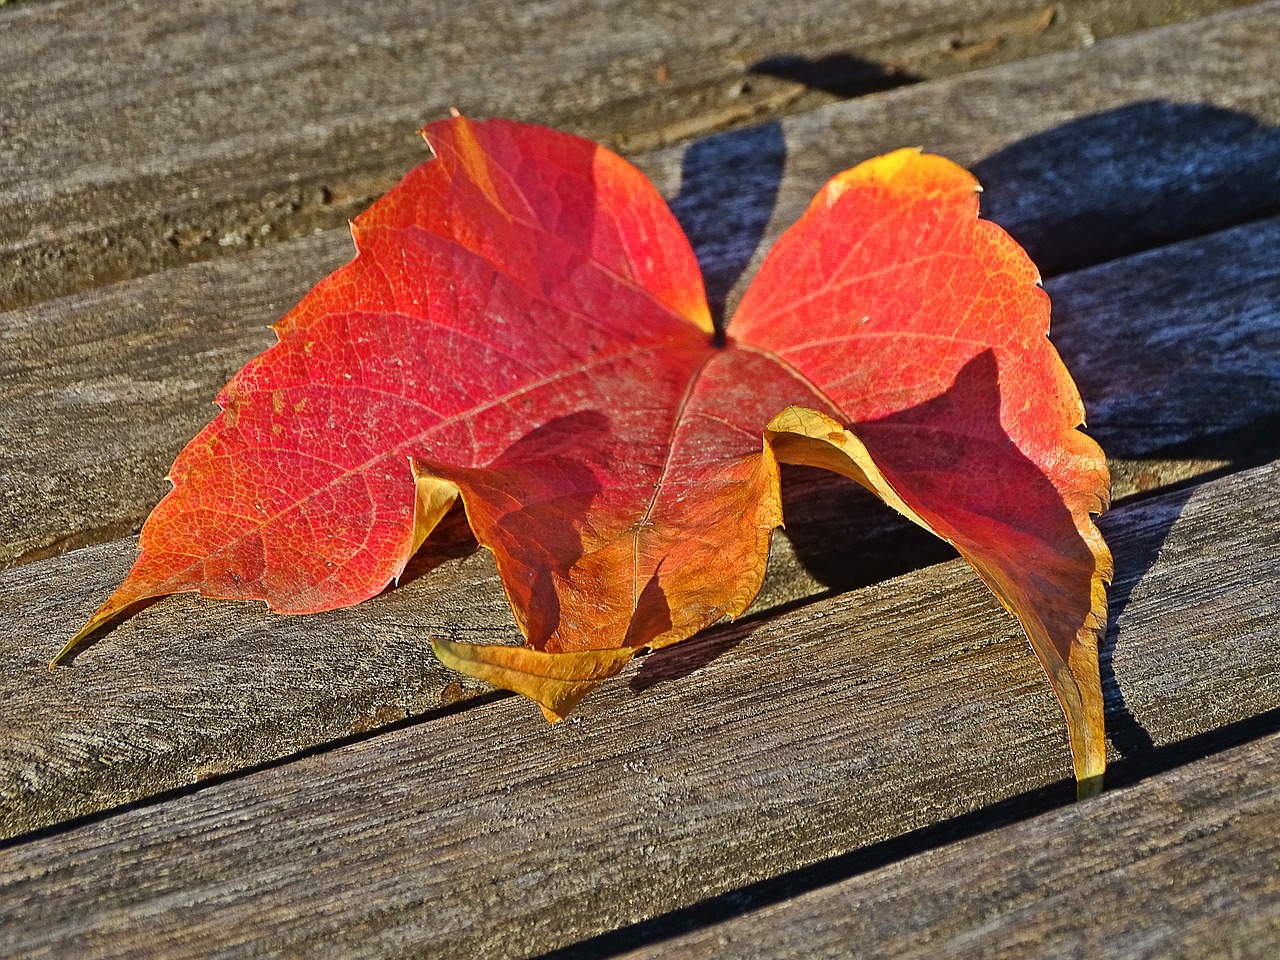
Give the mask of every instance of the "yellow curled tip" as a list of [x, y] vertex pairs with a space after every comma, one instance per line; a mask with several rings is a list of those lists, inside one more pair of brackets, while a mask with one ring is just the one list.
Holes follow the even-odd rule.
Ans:
[[523, 646], [472, 644], [431, 638], [431, 646], [436, 656], [446, 667], [522, 695], [538, 704], [547, 720], [554, 724], [565, 718], [588, 693], [606, 679], [618, 673], [634, 656], [636, 650], [629, 648], [550, 653]]
[[51, 671], [64, 662], [79, 646], [82, 641], [98, 627], [91, 621], [86, 626], [69, 639], [50, 662], [47, 668]]
[[1097, 796], [1101, 794], [1103, 789], [1103, 775], [1099, 773], [1077, 781], [1077, 801], [1089, 799]]

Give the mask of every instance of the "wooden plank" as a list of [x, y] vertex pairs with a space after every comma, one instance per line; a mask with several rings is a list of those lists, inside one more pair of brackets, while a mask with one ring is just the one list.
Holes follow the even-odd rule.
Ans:
[[[1046, 277], [1280, 212], [1280, 109], [1267, 65], [1280, 39], [1280, 5], [1270, 3], [1190, 24], [1124, 37], [1086, 49], [989, 69], [816, 110], [760, 129], [722, 136], [704, 146], [662, 151], [636, 161], [665, 193], [687, 192], [697, 200], [686, 205], [678, 194], [673, 203], [693, 240], [713, 292], [724, 288], [731, 307], [776, 236], [799, 217], [828, 177], [864, 159], [911, 143], [945, 155], [972, 169], [983, 183], [983, 214], [1001, 224], [1028, 249]], [[725, 236], [725, 226], [760, 222], [753, 208], [770, 211], [766, 226]], [[768, 188], [770, 163], [783, 171], [775, 192]], [[734, 197], [726, 213], [707, 200]]]
[[[11, 612], [0, 632], [7, 718], [0, 722], [0, 765], [10, 834], [273, 758], [402, 717], [430, 712], [465, 691], [426, 654], [423, 638], [430, 633], [461, 639], [515, 638], [510, 616], [488, 555], [425, 554], [421, 568], [442, 562], [428, 577], [354, 609], [312, 618], [274, 618], [260, 608], [186, 599], [165, 600], [114, 631], [70, 668], [49, 674], [42, 665], [121, 578], [133, 556], [130, 540], [11, 570], [0, 581], [0, 606]], [[1280, 410], [1280, 346], [1274, 342], [1280, 273], [1269, 254], [1280, 242], [1279, 218], [1057, 278], [1049, 287], [1060, 308], [1060, 341], [1079, 350], [1087, 397], [1098, 404], [1094, 425], [1127, 467], [1117, 487], [1122, 494], [1176, 478], [1175, 468], [1204, 467], [1204, 460], [1165, 464], [1144, 459], [1163, 430], [1171, 441], [1197, 436], [1199, 457], [1239, 452], [1215, 448], [1212, 433]], [[852, 484], [816, 472], [791, 471], [784, 486], [787, 530], [777, 538], [757, 614], [881, 579], [951, 555], [943, 544], [894, 517]], [[63, 470], [69, 486], [77, 474], [31, 450], [26, 457], [37, 466], [8, 501], [19, 506], [8, 529], [34, 524], [44, 501], [33, 495], [40, 469]], [[119, 481], [89, 473], [107, 454], [70, 456], [104, 515], [130, 495]], [[95, 381], [89, 373], [99, 356], [126, 352], [94, 344], [81, 362], [88, 390], [112, 390], [110, 376]], [[1208, 302], [1220, 313], [1213, 352], [1201, 350]], [[47, 393], [56, 402], [80, 390], [74, 372]], [[1275, 434], [1255, 438], [1253, 456], [1275, 444]], [[1123, 307], [1126, 335], [1114, 330], [1115, 305]], [[118, 392], [101, 416], [126, 407]], [[221, 263], [191, 269], [219, 273], [229, 268]], [[119, 337], [137, 336], [126, 319]], [[182, 377], [181, 358], [173, 360], [174, 378]], [[111, 431], [99, 420], [99, 444]], [[131, 408], [145, 414], [146, 398]]]
[[842, 956], [855, 944], [860, 958], [1023, 958], [1031, 956], [1134, 958], [1273, 958], [1280, 950], [1280, 891], [1275, 874], [1280, 857], [1280, 735], [1274, 734], [1100, 798], [927, 852], [722, 924], [629, 953], [626, 957], [757, 957], [789, 958]]
[[1152, 0], [1139, 6], [1111, 0], [1083, 0], [1055, 16], [1046, 0], [913, 0], [909, 7], [864, 0], [834, 6], [822, 0], [640, 3], [615, 1], [587, 9], [572, 0], [513, 6], [505, 2], [337, 4], [303, 0], [140, 6], [123, 0], [63, 0], [59, 3], [15, 4], [0, 16], [0, 260], [0, 306], [13, 306], [241, 248], [341, 225], [423, 157], [414, 129], [457, 106], [477, 115], [507, 115], [569, 129], [637, 151], [759, 118], [808, 109], [844, 96], [1085, 43], [1238, 5], [1228, 0]]
[[[526, 702], [505, 698], [10, 846], [0, 853], [0, 886], [8, 915], [0, 933], [9, 952], [29, 956], [205, 955], [255, 950], [316, 956], [382, 952], [477, 957], [527, 955], [560, 947], [976, 810], [1005, 816], [1001, 801], [1039, 805], [1069, 796], [1067, 750], [1056, 708], [1017, 630], [959, 563], [949, 563], [655, 654], [590, 700], [580, 719], [550, 728]], [[1115, 625], [1106, 657], [1111, 727], [1126, 776], [1137, 776], [1168, 745], [1280, 707], [1280, 624], [1273, 615], [1280, 572], [1280, 462], [1118, 509], [1107, 523], [1119, 569]], [[271, 669], [276, 630], [249, 649]], [[206, 633], [204, 661], [218, 660], [225, 637]]]
[[[1145, 245], [1212, 228], [1225, 218], [1253, 219], [1280, 200], [1280, 134], [1240, 111], [1280, 120], [1275, 71], [1258, 71], [1256, 58], [1280, 45], [1280, 3], [1007, 68], [992, 69], [819, 111], [813, 115], [640, 158], [688, 225], [717, 297], [724, 298], [782, 228], [792, 223], [825, 178], [868, 154], [909, 143], [928, 143], [979, 167], [987, 181], [986, 207], [1046, 259], [1070, 264], [1089, 259], [1086, 251]], [[0, 506], [0, 567], [133, 532], [167, 487], [162, 479], [177, 450], [212, 415], [208, 401], [237, 367], [272, 341], [265, 328], [319, 278], [349, 257], [350, 239], [340, 231], [0, 315], [0, 468], [13, 490]], [[1252, 398], [1253, 373], [1222, 396], [1223, 415], [1235, 426], [1273, 413], [1274, 377]], [[1244, 266], [1262, 270], [1256, 301], [1265, 303], [1274, 258], [1233, 256], [1242, 264], [1225, 281], [1240, 290]], [[1234, 359], [1265, 365], [1275, 357], [1274, 338], [1255, 330], [1261, 361], [1233, 349]], [[1155, 89], [1188, 104], [1145, 105]], [[1070, 330], [1070, 304], [1059, 304], [1056, 330]], [[1099, 321], [1107, 307], [1095, 297], [1087, 309]], [[1125, 477], [1163, 470], [1122, 465]], [[1187, 331], [1200, 329], [1202, 317], [1186, 312]], [[1146, 456], [1161, 444], [1158, 435], [1133, 456]], [[1200, 258], [1206, 271], [1232, 270]], [[1177, 279], [1180, 290], [1200, 275]]]
[[[1086, 405], [1089, 431], [1115, 459], [1141, 460], [1178, 445], [1206, 456], [1231, 456], [1231, 445], [1215, 439], [1220, 434], [1244, 429], [1257, 457], [1280, 457], [1280, 280], [1280, 261], [1266, 253], [1280, 245], [1280, 217], [1131, 256], [1046, 282], [1054, 306], [1051, 335], [1079, 386]], [[1192, 387], [1190, 381], [1214, 384], [1210, 388]], [[1132, 488], [1117, 487], [1121, 497]]]

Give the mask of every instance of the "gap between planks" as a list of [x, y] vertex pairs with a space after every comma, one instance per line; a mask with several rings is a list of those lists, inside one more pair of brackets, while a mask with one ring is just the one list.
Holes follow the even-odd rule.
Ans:
[[[561, 948], [878, 842], [1052, 787], [1071, 771], [1058, 710], [1019, 632], [963, 565], [956, 561], [811, 605], [770, 621], [723, 629], [650, 657], [588, 701], [580, 719], [551, 727], [513, 697], [21, 843], [0, 852], [4, 943], [25, 956], [203, 955], [258, 949], [320, 956], [409, 951], [421, 956], [516, 956]], [[1118, 559], [1114, 617], [1103, 658], [1112, 744], [1132, 777], [1163, 747], [1280, 708], [1274, 592], [1280, 579], [1280, 462], [1117, 509], [1106, 523]]]
[[734, 908], [741, 916], [680, 935], [671, 920], [653, 925], [649, 947], [628, 951], [649, 931], [627, 930], [556, 953], [556, 960], [583, 960], [621, 955], [630, 958], [770, 957], [776, 960], [846, 956], [855, 943], [859, 958], [1009, 960], [1031, 956], [1134, 958], [1221, 958], [1272, 960], [1280, 946], [1280, 892], [1274, 870], [1280, 858], [1280, 734], [1273, 732], [1254, 741], [1177, 768], [1099, 798], [911, 856], [808, 893], [747, 913], [739, 896]]

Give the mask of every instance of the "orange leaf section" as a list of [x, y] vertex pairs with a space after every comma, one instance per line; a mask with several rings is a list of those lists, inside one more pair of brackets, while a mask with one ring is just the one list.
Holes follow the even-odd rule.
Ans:
[[648, 182], [621, 158], [576, 137], [509, 122], [454, 118], [423, 131], [435, 154], [353, 224], [358, 256], [315, 288], [276, 328], [281, 341], [238, 373], [217, 399], [223, 411], [180, 455], [170, 475], [175, 485], [144, 526], [139, 559], [121, 587], [68, 646], [146, 598], [191, 589], [210, 596], [265, 600], [276, 611], [307, 612], [358, 602], [392, 581], [458, 495], [479, 542], [491, 550], [528, 649], [436, 643], [442, 661], [531, 697], [557, 719], [641, 648], [670, 644], [748, 606], [762, 582], [772, 530], [781, 522], [777, 460], [815, 463], [854, 477], [906, 515], [954, 543], [1024, 626], [1067, 712], [1078, 777], [1095, 784], [1105, 762], [1096, 653], [1110, 559], [1089, 515], [1106, 505], [1107, 476], [1100, 450], [1079, 432], [1080, 398], [1046, 337], [1049, 308], [1033, 266], [1003, 231], [978, 219], [974, 179], [947, 160], [901, 150], [835, 177], [770, 254], [729, 327], [728, 343], [717, 346], [695, 257], [672, 214]]
[[952, 543], [1021, 622], [1066, 712], [1077, 776], [1085, 793], [1099, 788], [1105, 763], [1105, 744], [1096, 642], [1106, 622], [1105, 584], [1111, 577], [1111, 557], [1091, 517], [1107, 505], [1110, 479], [1098, 444], [1075, 429], [1084, 420], [1080, 395], [1048, 338], [1049, 304], [1033, 263], [998, 226], [978, 219], [977, 183], [968, 173], [944, 159], [905, 149], [863, 164], [834, 178], [771, 251], [732, 321], [730, 332], [762, 346], [819, 387], [839, 412], [838, 421], [799, 413], [771, 428], [788, 436], [774, 447], [784, 461], [817, 463], [853, 476], [913, 520]]

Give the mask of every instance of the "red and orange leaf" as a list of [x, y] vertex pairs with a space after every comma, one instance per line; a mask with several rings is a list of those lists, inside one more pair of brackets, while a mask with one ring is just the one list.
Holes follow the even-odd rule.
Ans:
[[1067, 715], [1076, 772], [1085, 793], [1100, 786], [1106, 753], [1096, 644], [1106, 621], [1105, 583], [1111, 578], [1111, 557], [1091, 516], [1107, 507], [1109, 479], [1104, 456], [1096, 443], [1076, 429], [1084, 415], [1078, 391], [1048, 338], [1049, 304], [1032, 261], [1002, 229], [978, 218], [977, 182], [970, 174], [944, 159], [904, 149], [861, 165], [830, 180], [801, 219], [775, 244], [733, 318], [729, 333], [758, 344], [815, 384], [839, 412], [836, 421], [796, 413], [771, 425], [772, 434], [788, 434], [780, 459], [818, 463], [853, 476], [913, 520], [952, 543], [1024, 627]]
[[509, 122], [454, 119], [423, 131], [435, 154], [354, 223], [358, 257], [317, 286], [276, 328], [281, 342], [241, 370], [217, 399], [223, 410], [174, 462], [173, 489], [146, 521], [138, 560], [123, 584], [65, 649], [141, 600], [179, 591], [266, 601], [275, 611], [308, 612], [359, 602], [392, 581], [458, 495], [479, 542], [492, 551], [528, 649], [436, 643], [444, 662], [536, 699], [556, 719], [641, 648], [671, 644], [747, 607], [762, 582], [772, 531], [781, 521], [777, 460], [817, 463], [853, 476], [906, 515], [954, 543], [1024, 626], [1067, 712], [1078, 777], [1094, 783], [1104, 762], [1095, 637], [1104, 620], [1109, 558], [1089, 515], [1104, 507], [1108, 480], [1100, 449], [1075, 429], [1083, 414], [1074, 386], [1046, 337], [1049, 308], [1027, 256], [999, 229], [977, 218], [976, 182], [949, 161], [902, 150], [837, 176], [770, 254], [729, 327], [727, 343], [716, 343], [696, 258], [669, 209], [643, 176], [619, 157], [576, 137]]

